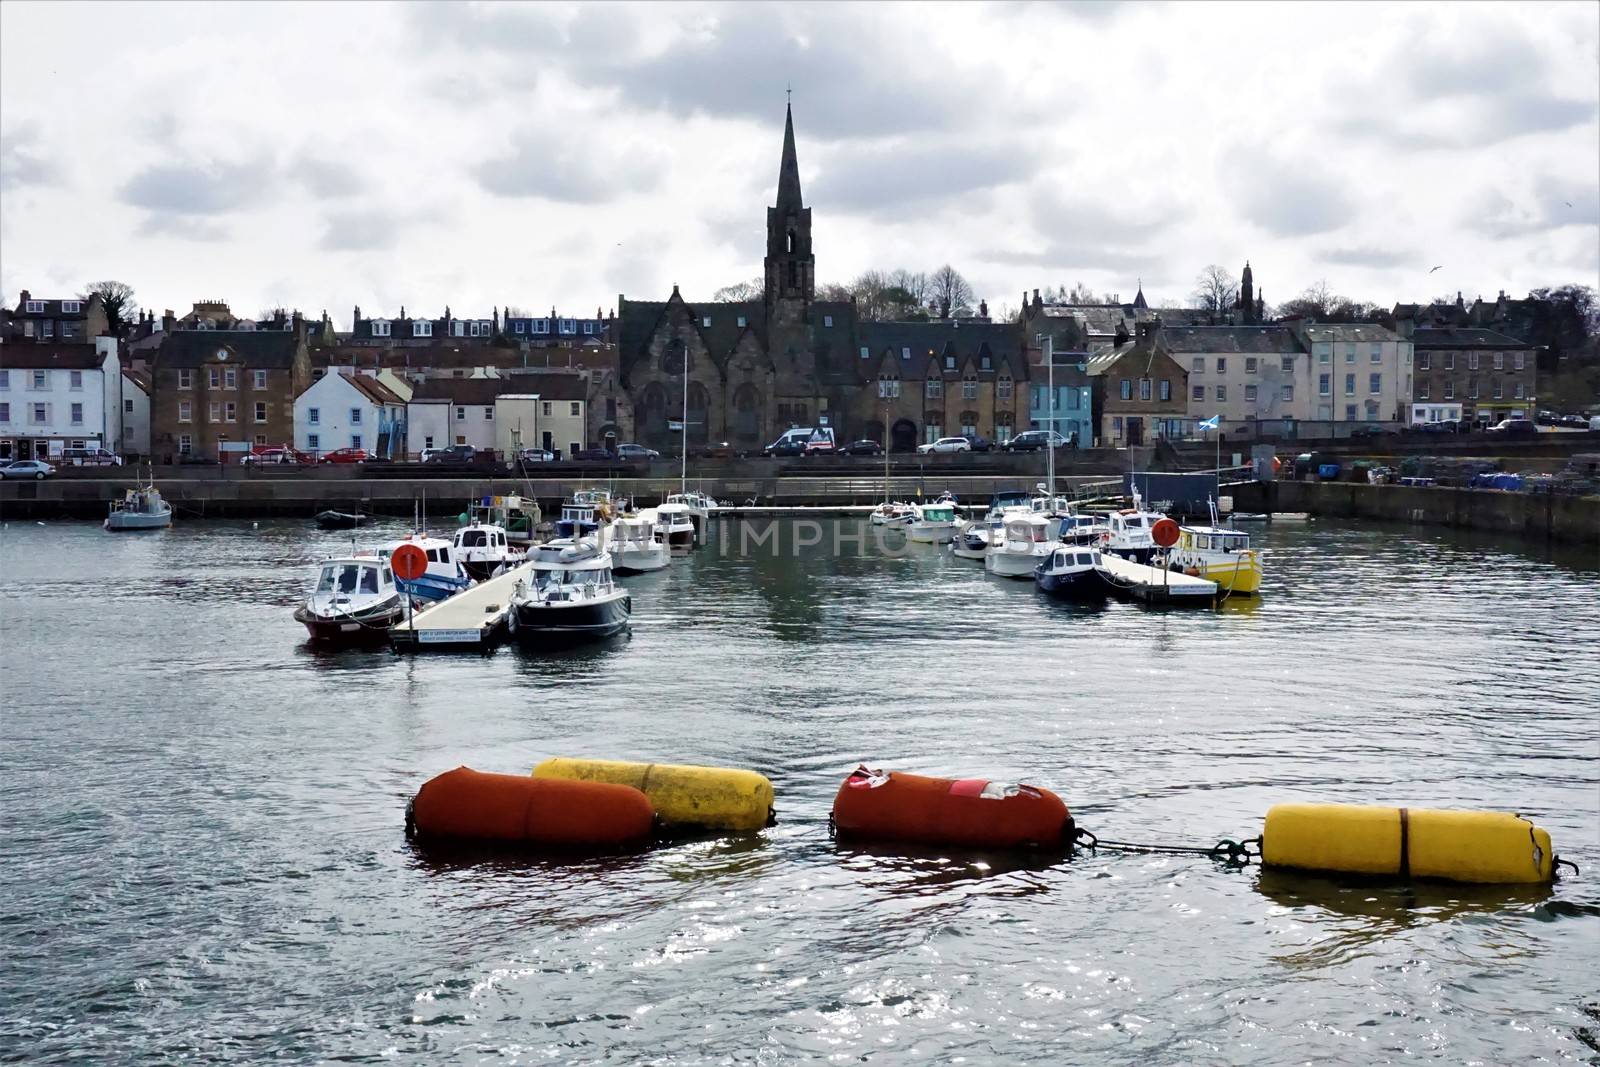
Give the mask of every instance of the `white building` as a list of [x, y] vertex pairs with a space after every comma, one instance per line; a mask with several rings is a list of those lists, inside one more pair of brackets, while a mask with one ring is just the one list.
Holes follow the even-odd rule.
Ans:
[[1306, 418], [1307, 403], [1304, 380], [1307, 353], [1290, 328], [1270, 325], [1246, 325], [1238, 326], [1162, 326], [1161, 339], [1169, 354], [1187, 371], [1187, 413], [1196, 421], [1221, 416], [1221, 431], [1231, 437], [1243, 437], [1258, 433], [1282, 433], [1282, 423]]
[[0, 459], [60, 457], [63, 448], [99, 446], [114, 451], [122, 450], [122, 379], [115, 337], [101, 336], [88, 343], [65, 344], [29, 342], [0, 344]]
[[445, 448], [455, 443], [450, 435], [451, 403], [447, 398], [418, 398], [414, 396], [407, 404], [406, 428], [407, 432], [406, 451], [411, 458], [418, 458], [424, 449]]
[[[428, 429], [410, 436], [407, 448], [415, 453], [428, 446], [417, 444], [420, 438], [432, 437], [436, 439], [435, 447], [466, 445], [478, 450], [495, 450], [499, 446], [496, 416], [496, 400], [503, 393], [512, 392], [511, 383], [501, 378], [431, 378], [416, 385], [409, 407], [417, 409], [420, 416], [429, 419]], [[437, 441], [439, 427], [431, 414], [423, 414], [419, 405], [447, 401], [447, 418], [443, 427], [444, 439]]]
[[150, 453], [151, 430], [150, 425], [150, 379], [146, 373], [123, 369], [122, 374], [122, 446], [124, 453], [131, 456], [148, 457]]
[[1412, 383], [1412, 343], [1387, 328], [1371, 324], [1328, 325], [1300, 323], [1292, 328], [1310, 355], [1306, 380], [1314, 408], [1310, 417], [1321, 422], [1350, 423], [1407, 422]]
[[294, 446], [302, 451], [321, 453], [346, 448], [359, 448], [378, 458], [402, 458], [405, 447], [406, 403], [375, 376], [329, 373], [318, 379], [294, 400]]

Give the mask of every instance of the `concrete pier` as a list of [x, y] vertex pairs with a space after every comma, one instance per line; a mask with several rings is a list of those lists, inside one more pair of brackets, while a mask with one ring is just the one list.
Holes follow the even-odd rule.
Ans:
[[1102, 553], [1102, 563], [1120, 583], [1124, 583], [1123, 591], [1130, 597], [1152, 604], [1168, 604], [1207, 605], [1212, 603], [1218, 592], [1218, 584], [1212, 581], [1127, 560], [1110, 553]]
[[489, 647], [501, 637], [510, 610], [509, 599], [515, 584], [529, 572], [530, 564], [523, 563], [499, 575], [494, 576], [416, 614], [391, 629], [391, 638], [395, 647], [411, 651], [477, 649]]

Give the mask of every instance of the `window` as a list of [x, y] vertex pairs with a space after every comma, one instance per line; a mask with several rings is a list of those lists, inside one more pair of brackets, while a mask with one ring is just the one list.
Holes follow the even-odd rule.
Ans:
[[1492, 385], [1492, 395], [1494, 399], [1503, 399], [1503, 386], [1501, 378], [1494, 378]]
[[466, 336], [466, 324], [460, 320], [451, 319], [450, 324], [450, 332], [451, 336], [462, 337]]
[[1142, 401], [1148, 401], [1152, 399], [1153, 387], [1152, 379], [1142, 378], [1139, 381], [1139, 399]]
[[220, 388], [221, 378], [220, 369], [216, 367], [211, 367], [208, 372], [208, 384], [211, 389], [216, 389]]
[[476, 321], [473, 321], [468, 324], [469, 336], [473, 337], [477, 337], [481, 336], [481, 330], [480, 323]]
[[1356, 390], [1356, 375], [1352, 373], [1345, 374], [1344, 391], [1346, 395], [1354, 395]]
[[1227, 386], [1219, 384], [1216, 388], [1216, 398], [1218, 402], [1225, 402], [1227, 399]]
[[253, 372], [253, 385], [255, 389], [262, 390], [267, 389], [268, 381], [267, 371], [258, 369]]
[[1293, 370], [1293, 356], [1288, 355], [1280, 356], [1280, 370], [1285, 373], [1291, 373]]
[[1452, 352], [1446, 352], [1444, 355], [1444, 370], [1455, 370], [1455, 354]]
[[1007, 375], [1003, 374], [997, 379], [996, 386], [996, 400], [1012, 401], [1014, 394], [1014, 384], [1012, 378]]
[[208, 408], [208, 421], [214, 423], [219, 422], [221, 418], [221, 410], [220, 403], [216, 402], [211, 402]]
[[191, 454], [192, 448], [192, 439], [190, 434], [181, 434], [178, 439], [178, 451], [180, 455], [187, 455]]
[[1468, 355], [1468, 369], [1474, 371], [1479, 369], [1479, 352], [1470, 352]]
[[1328, 364], [1331, 359], [1331, 345], [1328, 343], [1319, 343], [1314, 346], [1316, 350], [1317, 360], [1319, 364]]
[[1246, 357], [1245, 362], [1245, 371], [1252, 374], [1257, 372], [1257, 367], [1258, 361], [1256, 357]]
[[32, 373], [32, 379], [31, 388], [35, 390], [42, 390], [47, 388], [48, 378], [48, 372], [44, 370], [34, 370]]
[[1521, 352], [1516, 352], [1513, 357], [1515, 370], [1520, 371], [1525, 370], [1525, 354]]
[[710, 316], [704, 316], [701, 322], [703, 328], [710, 328], [712, 324], [712, 320]]
[[134, 410], [134, 402], [131, 398], [124, 400], [124, 414], [132, 414]]
[[1192, 400], [1197, 402], [1205, 400], [1205, 387], [1202, 385], [1196, 385], [1192, 387]]
[[45, 338], [52, 338], [54, 335], [54, 321], [47, 320], [42, 323], [42, 336]]
[[70, 409], [70, 420], [73, 425], [83, 425], [83, 404], [79, 402], [71, 404]]
[[307, 449], [316, 450], [320, 448], [320, 435], [312, 433], [307, 435]]
[[553, 403], [547, 401], [542, 403], [542, 415], [545, 417], [552, 417]]
[[1431, 352], [1417, 352], [1417, 369], [1426, 371], [1431, 369]]
[[1378, 402], [1369, 399], [1365, 403], [1365, 412], [1367, 420], [1375, 420], [1378, 416]]
[[943, 384], [941, 379], [937, 377], [930, 377], [925, 384], [925, 396], [928, 398], [942, 398], [943, 393], [942, 388]]
[[1345, 407], [1345, 417], [1346, 421], [1356, 421], [1358, 409], [1356, 404], [1347, 404]]
[[1369, 392], [1373, 394], [1377, 394], [1382, 392], [1382, 373], [1369, 374]]
[[1258, 387], [1254, 384], [1248, 384], [1244, 386], [1244, 398], [1246, 402], [1252, 404], [1256, 402], [1258, 398]]
[[1504, 353], [1499, 351], [1493, 352], [1493, 365], [1495, 370], [1504, 370]]
[[549, 319], [540, 318], [532, 320], [530, 333], [537, 335], [544, 335], [549, 333]]
[[1524, 398], [1524, 383], [1518, 381], [1514, 383], [1514, 397], [1518, 399]]
[[975, 376], [969, 371], [962, 383], [962, 393], [963, 399], [976, 399], [978, 395], [978, 382]]
[[0, 402], [0, 423], [9, 423], [10, 419], [10, 407], [8, 402]]
[[[1169, 379], [1162, 379], [1159, 384], [1158, 399], [1164, 403], [1170, 401], [1172, 396], [1171, 383]], [[1076, 400], [1076, 390], [1072, 393], [1074, 401]]]
[[432, 449], [434, 446], [434, 438], [431, 434], [424, 437], [424, 449]]
[[81, 312], [81, 302], [77, 301], [62, 301], [61, 306], [62, 313], [67, 314], [77, 314]]
[[824, 327], [831, 328], [833, 325], [833, 317], [830, 315], [824, 315]]
[[223, 373], [224, 378], [223, 383], [224, 388], [229, 389], [237, 389], [237, 371], [233, 368], [226, 368]]
[[581, 417], [581, 402], [577, 401], [571, 401], [569, 408], [569, 413], [570, 417]]
[[374, 320], [370, 322], [371, 333], [373, 337], [386, 337], [391, 336], [391, 323], [384, 320]]
[[30, 300], [25, 303], [25, 313], [43, 313], [45, 309], [45, 303], [42, 301], [34, 301]]
[[1219, 374], [1226, 372], [1226, 357], [1216, 357], [1216, 369]]
[[985, 355], [980, 358], [980, 370], [992, 370], [992, 360], [990, 356]]
[[575, 320], [570, 318], [564, 318], [559, 320], [559, 325], [560, 333], [570, 335], [576, 333], [575, 324]]
[[178, 408], [178, 421], [181, 423], [188, 423], [192, 422], [192, 403], [189, 401], [180, 401]]
[[1119, 380], [1119, 395], [1121, 400], [1127, 401], [1132, 399], [1132, 380], [1123, 378]]
[[900, 380], [889, 378], [880, 378], [879, 383], [879, 392], [878, 394], [880, 398], [897, 398], [901, 395], [900, 390]]
[[254, 421], [257, 423], [265, 423], [267, 420], [267, 404], [264, 402], [256, 402], [254, 405]]
[[869, 358], [870, 354], [870, 350], [868, 346], [862, 345], [859, 350], [860, 357], [863, 359]]
[[1291, 385], [1283, 385], [1281, 388], [1281, 400], [1284, 402], [1292, 402], [1294, 398], [1294, 387]]
[[455, 417], [457, 421], [464, 421], [466, 417], [465, 412], [466, 410], [464, 406], [457, 406], [455, 409]]
[[0, 369], [0, 389], [9, 389], [10, 384], [9, 379], [9, 370]]
[[1428, 400], [1430, 397], [1430, 387], [1428, 382], [1425, 381], [1418, 383], [1416, 391], [1417, 399], [1422, 400]]
[[1373, 342], [1370, 346], [1370, 362], [1375, 363], [1382, 363], [1382, 342]]
[[267, 435], [263, 434], [257, 434], [254, 438], [254, 444], [258, 446], [265, 446], [267, 443]]
[[228, 423], [233, 423], [237, 421], [237, 405], [233, 402], [226, 402], [223, 404], [224, 414], [224, 421]]
[[741, 328], [745, 327], [747, 324], [747, 317], [742, 315], [736, 317], [736, 325]]
[[526, 329], [526, 323], [521, 320], [517, 320], [514, 324], [514, 333], [519, 334], [524, 334]]
[[1357, 346], [1353, 343], [1346, 345], [1345, 360], [1346, 364], [1352, 364], [1356, 362]]
[[307, 420], [309, 425], [318, 425], [320, 422], [320, 408], [313, 407], [308, 409], [307, 414]]
[[1323, 373], [1319, 375], [1319, 395], [1326, 396], [1331, 394], [1331, 383], [1330, 381], [1331, 375], [1327, 373]]
[[909, 360], [911, 355], [909, 347], [902, 347], [901, 356], [903, 360]]
[[43, 403], [35, 403], [31, 405], [31, 421], [35, 424], [43, 424], [48, 422], [48, 405]]
[[82, 370], [73, 370], [69, 372], [69, 388], [73, 390], [81, 390], [83, 386]]
[[349, 422], [353, 425], [359, 425], [362, 421], [362, 409], [358, 407], [353, 407], [349, 409]]
[[1455, 398], [1455, 383], [1453, 379], [1448, 379], [1444, 382], [1443, 391], [1443, 398], [1447, 400]]
[[491, 422], [494, 418], [494, 412], [495, 410], [493, 406], [484, 406], [484, 419]]
[[1193, 357], [1191, 371], [1197, 373], [1203, 373], [1205, 369], [1205, 361], [1204, 357]]
[[1122, 433], [1122, 425], [1123, 421], [1121, 417], [1113, 417], [1112, 422], [1113, 436], [1120, 438]]
[[433, 330], [433, 323], [430, 321], [414, 321], [412, 324], [412, 337], [431, 337]]
[[352, 434], [350, 438], [350, 447], [354, 449], [361, 449], [363, 446], [363, 439], [361, 434]]

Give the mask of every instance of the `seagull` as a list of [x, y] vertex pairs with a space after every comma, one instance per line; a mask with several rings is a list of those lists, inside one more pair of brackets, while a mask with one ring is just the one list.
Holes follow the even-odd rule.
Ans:
[[1432, 268], [1428, 273], [1433, 273], [1440, 269], [1442, 269], [1442, 265], [1440, 265]]

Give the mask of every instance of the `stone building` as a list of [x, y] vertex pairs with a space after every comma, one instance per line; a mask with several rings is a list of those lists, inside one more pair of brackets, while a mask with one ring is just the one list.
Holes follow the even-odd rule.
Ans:
[[167, 463], [182, 457], [199, 457], [216, 462], [224, 442], [268, 445], [294, 439], [294, 400], [311, 382], [311, 364], [304, 321], [295, 313], [289, 329], [247, 330], [196, 329], [166, 331], [151, 368], [151, 455]]
[[1419, 423], [1454, 417], [1473, 422], [1493, 422], [1512, 417], [1533, 418], [1537, 400], [1537, 361], [1531, 345], [1492, 330], [1468, 327], [1417, 327], [1410, 332], [1414, 350], [1410, 422]]
[[1111, 447], [1147, 445], [1157, 439], [1177, 440], [1187, 436], [1193, 425], [1186, 402], [1187, 372], [1165, 349], [1156, 323], [1138, 322], [1134, 339], [1091, 356], [1086, 371], [1094, 383], [1094, 404], [1100, 444]]

